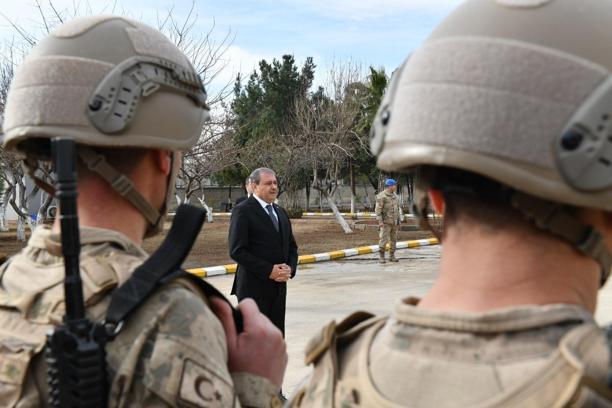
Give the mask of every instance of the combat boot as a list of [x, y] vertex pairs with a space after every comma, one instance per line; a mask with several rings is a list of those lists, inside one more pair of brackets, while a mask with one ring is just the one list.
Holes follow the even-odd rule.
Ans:
[[389, 261], [392, 262], [398, 262], [400, 261], [396, 258], [395, 257], [394, 252], [390, 252], [390, 254]]
[[384, 250], [380, 250], [379, 253], [379, 262], [383, 264], [386, 263], [385, 258], [385, 252]]

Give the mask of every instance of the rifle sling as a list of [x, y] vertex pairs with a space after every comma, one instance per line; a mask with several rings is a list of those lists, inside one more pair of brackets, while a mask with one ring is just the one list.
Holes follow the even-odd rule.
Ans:
[[[181, 205], [177, 209], [174, 221], [171, 228], [162, 244], [143, 264], [136, 268], [130, 278], [113, 293], [107, 313], [103, 323], [110, 338], [111, 339], [118, 334], [124, 321], [160, 286], [178, 277], [187, 278], [198, 286], [206, 296], [219, 297], [230, 303], [217, 289], [200, 279], [184, 271], [180, 268], [190, 251], [200, 231], [206, 215], [206, 211], [189, 205]], [[238, 312], [234, 310], [235, 319]]]

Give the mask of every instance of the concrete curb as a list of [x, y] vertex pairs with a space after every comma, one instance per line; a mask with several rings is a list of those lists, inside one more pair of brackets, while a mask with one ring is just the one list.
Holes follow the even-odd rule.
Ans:
[[[354, 213], [346, 212], [341, 213], [341, 215], [346, 218], [359, 219], [376, 219], [376, 214], [372, 212], [358, 212]], [[331, 212], [304, 212], [302, 215], [303, 218], [333, 218], [334, 214]], [[212, 215], [213, 218], [229, 218], [232, 214], [229, 212], [213, 212]], [[410, 220], [414, 219], [414, 214], [405, 214], [404, 217], [405, 220]], [[174, 216], [174, 213], [169, 213], [170, 217]], [[429, 218], [434, 218], [434, 215], [429, 215]]]
[[[376, 214], [373, 212], [358, 212], [354, 213], [346, 212], [341, 212], [340, 215], [347, 217], [354, 217], [375, 218]], [[303, 212], [302, 215], [304, 217], [333, 217], [335, 213], [331, 212]]]
[[[376, 214], [373, 212], [358, 212], [354, 213], [346, 212], [339, 213], [344, 217], [370, 218], [376, 218]], [[306, 218], [329, 217], [334, 217], [334, 214], [331, 212], [302, 212], [302, 217]], [[229, 212], [212, 212], [213, 217], [230, 217], [231, 213]], [[408, 218], [413, 218], [413, 214], [406, 214], [405, 217]], [[169, 214], [173, 216], [173, 213]]]
[[[333, 260], [353, 256], [375, 253], [379, 252], [379, 245], [366, 246], [328, 252], [310, 255], [303, 255], [298, 257], [298, 264], [306, 264]], [[202, 268], [196, 268], [188, 269], [187, 271], [201, 278], [220, 275], [231, 274], [235, 273], [237, 268], [237, 264], [222, 265]], [[440, 244], [436, 238], [423, 239], [396, 242], [396, 249], [413, 248]]]
[[[354, 213], [346, 212], [339, 213], [344, 217], [355, 218], [376, 218], [376, 213], [372, 212], [358, 212]], [[330, 212], [305, 212], [302, 214], [303, 218], [321, 218], [334, 217], [334, 213]], [[405, 220], [411, 219], [415, 219], [414, 214], [404, 214], [403, 216]], [[442, 218], [438, 215], [429, 214], [427, 217], [431, 219], [436, 218]]]

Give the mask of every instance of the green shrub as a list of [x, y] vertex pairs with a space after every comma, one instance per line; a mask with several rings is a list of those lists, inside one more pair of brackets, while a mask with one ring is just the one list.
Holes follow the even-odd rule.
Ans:
[[286, 211], [290, 219], [301, 219], [303, 214], [303, 210], [300, 208], [287, 208]]

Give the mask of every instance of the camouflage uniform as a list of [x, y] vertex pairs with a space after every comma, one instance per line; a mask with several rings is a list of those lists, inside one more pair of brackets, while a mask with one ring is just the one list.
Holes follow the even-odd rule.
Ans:
[[[604, 333], [596, 324], [588, 311], [573, 305], [526, 306], [502, 309], [485, 313], [439, 312], [415, 308], [418, 300], [413, 298], [400, 302], [391, 318], [368, 318], [365, 314], [353, 316], [338, 325], [330, 324], [308, 345], [306, 360], [315, 364], [314, 373], [298, 387], [289, 404], [294, 407], [402, 407], [554, 407], [612, 406], [609, 390], [605, 387], [610, 354]], [[402, 386], [396, 386], [400, 377]]]
[[384, 260], [384, 253], [387, 243], [389, 244], [391, 260], [394, 260], [394, 255], [396, 248], [398, 226], [400, 222], [400, 216], [399, 201], [398, 197], [395, 193], [385, 190], [376, 196], [376, 203], [375, 210], [377, 221], [385, 223], [380, 229], [380, 234], [379, 245], [381, 256]]
[[[441, 237], [453, 237], [442, 245], [442, 266], [433, 297], [420, 309], [414, 299], [403, 300], [391, 318], [375, 318], [360, 312], [337, 325], [332, 321], [307, 348], [306, 362], [314, 364], [313, 373], [292, 398], [291, 406], [337, 407], [555, 407], [612, 406], [611, 328], [599, 328], [593, 319], [598, 284], [604, 286], [612, 268], [612, 250], [609, 218], [612, 211], [612, 175], [609, 158], [612, 129], [612, 55], [605, 48], [612, 40], [612, 1], [537, 0], [465, 0], [432, 33], [430, 37], [395, 70], [372, 126], [371, 152], [377, 157], [377, 167], [386, 172], [412, 172], [416, 175], [413, 208], [422, 225], [426, 225], [431, 203], [451, 220]], [[553, 259], [558, 253], [556, 244], [569, 246], [565, 258], [576, 264], [554, 265], [560, 279], [552, 282], [523, 244], [512, 248], [494, 248], [508, 240], [486, 243], [487, 235], [522, 241], [524, 231], [532, 231], [542, 245], [540, 257]], [[453, 269], [451, 262], [461, 262], [462, 249], [477, 274], [464, 276], [479, 282], [466, 282], [468, 297], [482, 295], [480, 313], [466, 313], [474, 307], [464, 296], [453, 302], [453, 283], [461, 282], [463, 268]], [[502, 303], [489, 291], [498, 279], [495, 260], [516, 282]], [[506, 255], [478, 264], [479, 247], [468, 248], [461, 239], [475, 232], [485, 247]], [[492, 214], [513, 214], [498, 224], [467, 211], [472, 204], [491, 205]], [[589, 29], [584, 31], [582, 21], [589, 21]], [[524, 276], [532, 267], [533, 276]]]
[[[117, 338], [107, 346], [109, 369], [112, 380], [110, 407], [148, 406], [266, 407], [279, 405], [276, 387], [267, 379], [249, 374], [228, 372], [226, 342], [223, 328], [197, 290], [186, 281], [178, 280], [157, 291], [131, 316]], [[59, 236], [46, 227], [39, 227], [33, 234], [26, 248], [4, 265], [0, 272], [0, 398], [4, 407], [37, 407], [47, 405], [46, 364], [41, 352], [44, 346], [48, 330], [60, 322], [64, 313], [63, 284], [64, 273]], [[95, 321], [103, 318], [113, 289], [127, 280], [131, 271], [146, 259], [147, 254], [119, 232], [104, 229], [81, 228], [81, 272], [88, 317]]]

